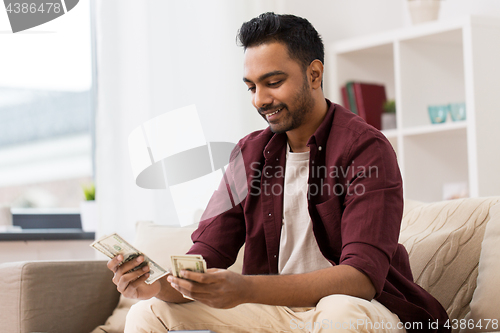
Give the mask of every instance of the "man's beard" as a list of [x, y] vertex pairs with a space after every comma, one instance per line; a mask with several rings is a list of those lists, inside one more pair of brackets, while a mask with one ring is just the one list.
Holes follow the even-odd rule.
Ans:
[[270, 128], [273, 133], [280, 134], [298, 128], [304, 121], [307, 115], [311, 113], [315, 103], [311, 93], [309, 90], [309, 84], [306, 77], [304, 77], [303, 85], [293, 102], [292, 101], [293, 110], [289, 108], [287, 104], [282, 103], [278, 105], [264, 108], [259, 108], [259, 114], [273, 108], [275, 110], [282, 108], [286, 109], [287, 113], [282, 116], [283, 119], [280, 119], [279, 125], [283, 124], [283, 128], [277, 128], [270, 124]]

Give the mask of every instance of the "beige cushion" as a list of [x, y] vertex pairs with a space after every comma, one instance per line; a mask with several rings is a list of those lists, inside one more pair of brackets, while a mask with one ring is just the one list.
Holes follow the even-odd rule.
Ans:
[[[196, 225], [185, 227], [175, 227], [155, 224], [149, 221], [138, 222], [136, 228], [136, 238], [134, 244], [137, 248], [158, 263], [162, 267], [167, 268], [171, 268], [170, 255], [181, 255], [186, 253], [192, 245], [191, 235], [196, 229]], [[138, 301], [127, 299], [122, 296], [119, 303], [112, 316], [107, 320], [105, 324], [95, 329], [92, 333], [100, 333], [104, 332], [111, 333], [123, 333], [126, 315], [130, 307]], [[239, 254], [237, 262], [228, 269], [241, 273], [243, 248]]]
[[409, 200], [405, 201], [405, 207], [401, 229], [400, 241], [406, 248], [410, 257], [410, 263], [414, 278], [417, 283], [432, 294], [444, 307], [451, 318], [463, 319], [469, 310], [469, 305], [475, 288], [481, 244], [487, 223], [491, 219], [490, 208], [500, 201], [499, 196], [490, 198], [473, 198], [445, 201], [429, 204], [421, 203]]
[[[470, 310], [465, 319], [478, 326], [473, 329], [462, 330], [461, 332], [480, 332], [499, 331], [500, 311], [500, 263], [499, 259], [500, 251], [500, 204], [496, 204], [490, 211], [491, 218], [486, 227], [480, 256], [480, 260], [478, 270], [477, 286], [474, 292], [472, 300], [470, 304]], [[490, 322], [488, 328], [486, 325], [491, 319], [497, 319], [497, 325], [495, 326]], [[482, 329], [478, 325], [481, 319]]]

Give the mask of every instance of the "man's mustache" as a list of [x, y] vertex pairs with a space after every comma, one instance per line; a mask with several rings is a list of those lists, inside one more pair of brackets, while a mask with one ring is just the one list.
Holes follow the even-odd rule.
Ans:
[[286, 105], [284, 104], [280, 104], [276, 105], [272, 105], [264, 107], [261, 107], [257, 109], [259, 113], [263, 116], [265, 115], [263, 114], [271, 110], [276, 110], [284, 108], [286, 108]]

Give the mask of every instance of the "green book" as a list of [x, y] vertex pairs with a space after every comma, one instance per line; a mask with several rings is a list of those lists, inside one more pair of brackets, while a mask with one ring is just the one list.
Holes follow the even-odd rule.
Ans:
[[358, 114], [355, 96], [354, 87], [354, 82], [352, 81], [346, 83], [346, 87], [349, 103], [350, 109], [353, 113]]

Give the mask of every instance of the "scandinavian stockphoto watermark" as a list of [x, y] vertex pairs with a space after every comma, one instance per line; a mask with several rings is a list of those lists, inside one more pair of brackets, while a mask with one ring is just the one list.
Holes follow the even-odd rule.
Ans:
[[[170, 192], [178, 219], [181, 226], [189, 225], [201, 221], [198, 212], [203, 211], [203, 220], [219, 215], [239, 204], [247, 196], [246, 176], [242, 156], [237, 146], [230, 142], [219, 142], [207, 141], [195, 106], [191, 105], [162, 114], [145, 122], [130, 133], [128, 143], [131, 164], [136, 183], [140, 187], [147, 189], [164, 189]], [[225, 175], [228, 168], [232, 170], [230, 179]], [[212, 204], [206, 209], [210, 199]]]
[[65, 14], [74, 8], [78, 4], [79, 0], [48, 0], [50, 1], [36, 0], [23, 1], [15, 0], [4, 0], [4, 3], [13, 33], [15, 33], [29, 29], [43, 24], [53, 20]]
[[[316, 322], [308, 321], [300, 321], [296, 319], [290, 319], [290, 329], [295, 330], [295, 329], [306, 330], [320, 329], [325, 330], [354, 330], [358, 331], [379, 330], [395, 330], [393, 329], [402, 330], [402, 329], [409, 330], [423, 330], [423, 323], [419, 322], [401, 322], [395, 323], [387, 321], [374, 322], [369, 320], [361, 319], [345, 321], [336, 321], [325, 319]], [[429, 322], [429, 329], [438, 327], [436, 322]]]
[[[360, 196], [365, 194], [364, 178], [379, 178], [379, 171], [377, 167], [358, 165], [353, 161], [348, 167], [336, 166], [311, 166], [295, 168], [287, 166], [287, 177], [313, 179], [306, 186], [294, 187], [289, 185], [285, 186], [278, 180], [285, 177], [285, 167], [278, 165], [273, 167], [256, 162], [249, 164], [244, 162], [242, 153], [238, 145], [228, 142], [219, 142], [207, 141], [195, 106], [191, 105], [162, 114], [145, 122], [130, 133], [128, 142], [131, 164], [136, 183], [140, 187], [147, 189], [165, 189], [169, 191], [181, 226], [189, 225], [221, 214], [240, 204], [247, 196], [274, 195], [274, 196], [304, 194], [310, 197], [319, 195], [338, 196]], [[203, 212], [203, 216], [197, 216], [198, 212]]]
[[354, 159], [347, 167], [334, 165], [327, 166], [323, 165], [317, 165], [294, 167], [287, 166], [286, 171], [289, 177], [298, 178], [317, 179], [316, 183], [311, 181], [304, 187], [285, 187], [279, 183], [272, 182], [271, 179], [285, 178], [285, 167], [281, 166], [267, 166], [261, 167], [260, 162], [254, 162], [250, 164], [253, 177], [250, 183], [250, 195], [260, 196], [261, 195], [270, 195], [279, 196], [283, 194], [288, 195], [298, 194], [298, 192], [305, 192], [308, 199], [315, 196], [361, 196], [365, 194], [366, 188], [363, 182], [353, 181], [369, 178], [379, 178], [379, 173], [378, 166], [372, 166], [356, 165]]
[[401, 329], [416, 331], [420, 330], [429, 331], [434, 331], [441, 327], [456, 330], [460, 329], [462, 330], [466, 329], [493, 330], [497, 331], [499, 327], [499, 319], [480, 319], [476, 320], [472, 319], [449, 319], [443, 323], [438, 320], [428, 320], [427, 323], [419, 322], [401, 322], [395, 323], [387, 321], [371, 321], [367, 319], [360, 319], [345, 321], [336, 321], [325, 319], [316, 322], [308, 321], [300, 321], [296, 319], [290, 319], [290, 329], [311, 330], [315, 329], [332, 330], [354, 330], [358, 331], [377, 330], [403, 330]]

